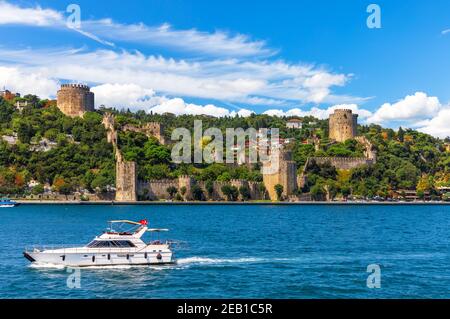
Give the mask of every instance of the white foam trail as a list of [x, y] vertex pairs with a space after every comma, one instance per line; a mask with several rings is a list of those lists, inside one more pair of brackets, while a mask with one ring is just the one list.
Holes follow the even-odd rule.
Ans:
[[31, 268], [42, 269], [63, 269], [67, 266], [58, 264], [44, 263], [38, 263], [34, 262], [27, 266]]
[[[90, 266], [78, 267], [81, 269], [101, 269], [124, 270], [134, 268], [148, 268], [153, 270], [176, 269], [180, 269], [188, 267], [191, 265], [214, 265], [233, 264], [254, 263], [258, 263], [267, 261], [266, 259], [253, 257], [239, 258], [210, 258], [204, 257], [194, 256], [190, 257], [177, 259], [175, 264], [171, 265], [120, 265]], [[32, 268], [43, 269], [63, 269], [70, 266], [67, 266], [58, 264], [42, 263], [38, 263], [34, 262], [28, 266]], [[73, 266], [69, 268], [79, 268], [74, 266]]]
[[231, 258], [227, 259], [221, 258], [213, 258], [197, 257], [193, 256], [195, 257], [182, 258], [177, 260], [177, 264], [181, 265], [198, 264], [218, 264], [239, 263], [253, 263], [265, 261], [261, 258], [254, 258], [250, 257], [246, 258]]

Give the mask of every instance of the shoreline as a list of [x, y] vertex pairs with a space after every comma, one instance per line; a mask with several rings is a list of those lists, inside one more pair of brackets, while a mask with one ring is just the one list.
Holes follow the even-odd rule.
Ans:
[[326, 205], [333, 206], [348, 205], [352, 206], [375, 205], [446, 205], [450, 205], [450, 202], [374, 202], [336, 202], [316, 201], [318, 202], [311, 201], [289, 202], [274, 202], [268, 201], [260, 202], [256, 201], [252, 202], [229, 202], [225, 201], [207, 202], [194, 201], [180, 202], [149, 201], [127, 202], [105, 201], [73, 201], [35, 200], [16, 200], [17, 203], [21, 205], [97, 205], [110, 205], [114, 206], [135, 205], [186, 205], [190, 206], [203, 205], [270, 205]]

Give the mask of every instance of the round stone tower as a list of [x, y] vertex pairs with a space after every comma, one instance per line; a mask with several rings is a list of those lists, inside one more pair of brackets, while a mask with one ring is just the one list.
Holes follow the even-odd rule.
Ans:
[[335, 109], [334, 114], [330, 114], [329, 121], [329, 138], [338, 142], [343, 142], [349, 139], [354, 138], [357, 134], [357, 119], [358, 115], [352, 113], [351, 109]]
[[63, 84], [60, 89], [57, 93], [57, 106], [62, 112], [68, 116], [72, 117], [81, 116], [87, 111], [94, 111], [94, 93], [90, 92], [90, 88], [88, 86], [80, 84]]

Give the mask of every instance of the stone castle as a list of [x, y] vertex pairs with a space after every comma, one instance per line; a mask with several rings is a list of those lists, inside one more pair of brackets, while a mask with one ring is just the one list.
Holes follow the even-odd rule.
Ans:
[[[303, 187], [307, 177], [307, 166], [313, 160], [319, 164], [329, 163], [339, 169], [348, 170], [364, 165], [370, 165], [376, 163], [376, 152], [369, 141], [363, 136], [357, 136], [356, 128], [357, 122], [357, 115], [352, 114], [352, 110], [336, 110], [330, 117], [330, 138], [335, 142], [342, 142], [353, 137], [365, 147], [364, 157], [358, 158], [326, 157], [312, 157], [308, 159], [301, 175], [297, 177], [297, 166], [292, 157], [292, 151], [285, 147], [271, 150], [268, 161], [262, 163], [261, 171], [263, 176], [263, 183], [240, 180], [233, 180], [228, 183], [214, 181], [213, 186], [213, 191], [210, 195], [206, 191], [206, 182], [196, 181], [191, 176], [181, 176], [177, 179], [167, 180], [137, 181], [137, 163], [129, 161], [125, 161], [118, 146], [118, 136], [115, 126], [115, 120], [113, 115], [108, 113], [104, 115], [103, 124], [107, 131], [107, 140], [114, 145], [116, 161], [116, 189], [115, 200], [119, 202], [130, 202], [137, 201], [138, 195], [142, 199], [156, 200], [161, 199], [170, 199], [166, 188], [174, 186], [177, 190], [185, 189], [184, 200], [192, 200], [192, 190], [194, 185], [200, 186], [203, 190], [207, 200], [223, 200], [225, 197], [221, 190], [223, 185], [228, 184], [238, 187], [244, 186], [248, 188], [252, 199], [266, 199], [277, 200], [275, 185], [283, 186], [282, 198], [295, 201], [302, 200], [302, 196], [297, 194], [297, 189]], [[165, 144], [162, 126], [158, 123], [148, 123], [141, 126], [128, 124], [121, 128], [125, 131], [141, 132], [149, 136], [155, 136], [161, 144]]]
[[329, 138], [337, 142], [343, 142], [349, 139], [351, 139], [357, 136], [357, 119], [358, 115], [352, 113], [351, 109], [336, 109], [333, 114], [330, 114], [329, 119]]
[[94, 111], [94, 93], [90, 91], [90, 89], [88, 86], [80, 84], [62, 84], [60, 89], [57, 93], [57, 107], [66, 115], [72, 117], [82, 116], [87, 111]]

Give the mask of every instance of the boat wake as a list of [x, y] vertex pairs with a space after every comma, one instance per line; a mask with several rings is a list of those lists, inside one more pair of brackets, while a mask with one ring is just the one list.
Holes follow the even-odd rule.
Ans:
[[41, 269], [63, 269], [67, 267], [65, 265], [46, 263], [38, 263], [34, 262], [27, 266], [30, 268]]
[[202, 265], [225, 264], [232, 264], [251, 263], [255, 263], [262, 262], [265, 260], [261, 258], [247, 257], [249, 258], [227, 258], [229, 259], [221, 258], [216, 258], [194, 257], [189, 257], [187, 258], [182, 258], [177, 260], [177, 264], [180, 265]]
[[[187, 268], [191, 266], [216, 265], [228, 265], [237, 264], [258, 263], [266, 261], [262, 258], [249, 257], [245, 258], [210, 258], [206, 257], [192, 256], [194, 257], [181, 258], [176, 260], [175, 264], [165, 265], [116, 265], [96, 266], [78, 267], [81, 269], [117, 269], [146, 268], [157, 270], [172, 269], [180, 269]], [[34, 262], [27, 267], [39, 269], [62, 269], [67, 268], [79, 268], [77, 267], [71, 267], [63, 265], [47, 263], [38, 263]]]

